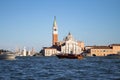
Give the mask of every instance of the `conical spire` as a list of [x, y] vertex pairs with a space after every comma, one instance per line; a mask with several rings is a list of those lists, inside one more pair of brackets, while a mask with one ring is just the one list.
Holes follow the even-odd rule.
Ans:
[[56, 18], [56, 16], [54, 16], [54, 18], [53, 27], [57, 27]]

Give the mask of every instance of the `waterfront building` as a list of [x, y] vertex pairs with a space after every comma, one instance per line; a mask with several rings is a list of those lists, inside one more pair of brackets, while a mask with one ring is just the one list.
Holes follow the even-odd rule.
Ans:
[[48, 47], [44, 47], [43, 52], [45, 57], [46, 56], [52, 56], [56, 55], [57, 51], [57, 49], [56, 48]]
[[20, 56], [21, 55], [21, 51], [20, 48], [16, 47], [15, 52], [16, 56]]
[[32, 46], [32, 50], [30, 51], [30, 55], [28, 56], [33, 56], [35, 54], [35, 50]]
[[94, 47], [90, 49], [90, 52], [91, 56], [106, 56], [113, 53], [113, 51], [111, 47], [107, 46], [94, 46]]
[[16, 51], [15, 52], [16, 56], [33, 56], [35, 53], [35, 51], [33, 47], [32, 50], [27, 50], [25, 46], [21, 51], [20, 48], [16, 48]]
[[120, 53], [120, 44], [112, 44], [108, 46], [112, 47], [113, 51], [113, 53], [116, 53], [114, 54], [119, 53]]
[[22, 56], [26, 56], [27, 54], [26, 47], [24, 47], [23, 52], [22, 54], [24, 55]]
[[[80, 54], [82, 52], [82, 48], [79, 41], [79, 44], [73, 37], [71, 33], [69, 33], [68, 36], [65, 37], [63, 41], [63, 44], [61, 46], [61, 53], [74, 54]], [[79, 47], [79, 45], [80, 45], [80, 46]]]
[[50, 56], [55, 55], [59, 53], [74, 54], [79, 54], [83, 52], [84, 48], [84, 42], [75, 40], [70, 32], [68, 35], [62, 40], [64, 41], [58, 41], [58, 28], [56, 20], [56, 17], [54, 17], [54, 20], [52, 30], [52, 46], [50, 47], [44, 47], [43, 50], [43, 55], [46, 56]]
[[27, 55], [31, 56], [31, 51], [29, 50]]
[[112, 54], [116, 54], [120, 53], [120, 44], [112, 44], [108, 46], [88, 46], [85, 48], [89, 56], [106, 56]]

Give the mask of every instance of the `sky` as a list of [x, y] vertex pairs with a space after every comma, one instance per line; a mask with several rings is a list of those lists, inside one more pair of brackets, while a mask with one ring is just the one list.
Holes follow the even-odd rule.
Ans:
[[55, 15], [58, 27], [59, 41], [62, 41], [64, 37], [68, 35], [69, 31], [73, 35], [75, 39], [79, 41], [83, 41], [85, 44], [85, 46], [100, 45], [107, 45], [115, 43], [120, 43], [120, 0], [0, 0], [0, 49], [2, 49], [15, 50], [17, 46], [17, 48], [23, 48], [24, 46], [28, 49], [34, 48], [36, 51], [40, 51], [42, 47], [48, 46], [48, 47], [52, 45], [52, 29], [54, 17]]

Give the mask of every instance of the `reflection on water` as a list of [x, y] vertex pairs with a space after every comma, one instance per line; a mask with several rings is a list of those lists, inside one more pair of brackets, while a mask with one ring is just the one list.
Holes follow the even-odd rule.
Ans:
[[47, 80], [103, 80], [101, 79], [108, 80], [120, 80], [120, 59], [111, 58], [101, 57], [92, 57], [84, 58], [83, 60], [71, 59], [59, 59], [56, 57], [17, 57], [16, 60], [0, 60], [0, 80], [27, 80]]

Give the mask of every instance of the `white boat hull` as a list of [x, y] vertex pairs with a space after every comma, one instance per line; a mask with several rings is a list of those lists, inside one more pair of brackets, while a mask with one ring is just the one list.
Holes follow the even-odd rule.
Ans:
[[0, 54], [0, 60], [14, 60], [15, 59], [15, 55], [13, 54]]

